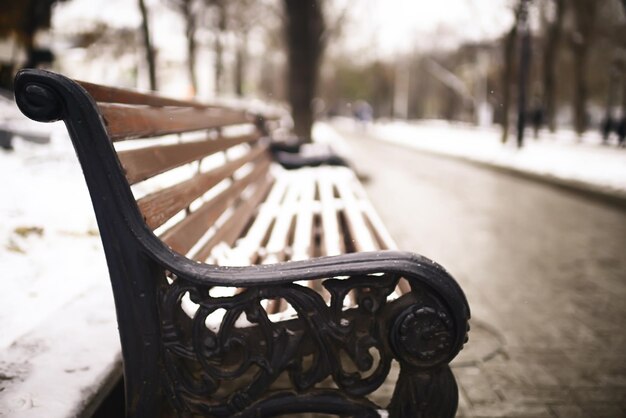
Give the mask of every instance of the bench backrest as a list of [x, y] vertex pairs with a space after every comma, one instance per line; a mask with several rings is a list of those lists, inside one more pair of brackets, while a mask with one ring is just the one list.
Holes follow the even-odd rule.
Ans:
[[153, 95], [77, 81], [95, 102], [97, 112], [101, 115], [108, 139], [112, 144], [126, 179], [147, 226], [152, 230], [172, 249], [178, 253], [199, 261], [205, 261], [214, 245], [223, 242], [231, 245], [252, 214], [255, 206], [268, 192], [273, 180], [269, 170], [271, 158], [268, 148], [268, 128], [276, 125], [276, 116], [269, 117], [223, 106], [201, 104], [194, 101], [176, 100]]
[[191, 101], [181, 101], [79, 82], [95, 101], [105, 123], [107, 132], [117, 151], [117, 155], [147, 225], [174, 251], [200, 261], [205, 261], [214, 245], [221, 242], [232, 243], [253, 213], [255, 206], [266, 195], [273, 180], [269, 172], [270, 162], [267, 133], [268, 118], [232, 108], [205, 105]]

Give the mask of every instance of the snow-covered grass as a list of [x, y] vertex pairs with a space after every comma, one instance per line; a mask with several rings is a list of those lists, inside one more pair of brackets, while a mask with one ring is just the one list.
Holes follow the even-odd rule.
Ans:
[[39, 124], [29, 121], [19, 114], [14, 104], [3, 101], [0, 106], [3, 127], [15, 132], [50, 137], [50, 143], [42, 145], [14, 138], [14, 151], [0, 150], [0, 218], [0, 331], [0, 416], [23, 417], [58, 417], [77, 416], [95, 407], [97, 397], [120, 377], [120, 347], [112, 295], [107, 269], [95, 219], [85, 182], [71, 143], [63, 124]]
[[339, 131], [361, 132], [378, 139], [429, 152], [456, 157], [544, 177], [621, 195], [626, 197], [626, 149], [618, 149], [613, 141], [608, 145], [602, 145], [602, 140], [598, 132], [588, 132], [580, 139], [572, 130], [561, 130], [554, 134], [540, 130], [539, 138], [535, 139], [529, 129], [526, 136], [524, 147], [519, 150], [515, 145], [515, 139], [512, 135], [505, 146], [500, 141], [500, 132], [498, 128], [482, 128], [460, 123], [451, 123], [443, 121], [429, 121], [413, 122], [397, 121], [377, 122], [364, 127], [349, 119], [339, 119], [332, 122]]
[[2, 183], [0, 195], [0, 283], [2, 290], [0, 297], [0, 349], [9, 345], [22, 334], [34, 328], [49, 315], [70, 301], [76, 295], [97, 283], [108, 282], [108, 276], [95, 219], [83, 177], [71, 144], [62, 123], [48, 126], [52, 136], [50, 144], [38, 145], [18, 139], [14, 140], [15, 151], [0, 151], [0, 176]]

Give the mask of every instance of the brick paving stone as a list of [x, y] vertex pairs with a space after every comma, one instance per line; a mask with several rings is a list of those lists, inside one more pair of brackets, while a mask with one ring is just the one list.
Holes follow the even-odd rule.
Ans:
[[508, 359], [497, 358], [487, 362], [481, 365], [482, 370], [486, 373], [490, 382], [497, 387], [507, 387], [512, 386], [521, 387], [526, 384], [525, 377], [518, 366], [518, 364]]
[[502, 394], [504, 400], [519, 403], [535, 403], [546, 404], [566, 402], [575, 402], [576, 399], [573, 393], [567, 388], [560, 386], [551, 386], [549, 387], [535, 387], [517, 388], [503, 389]]
[[554, 414], [545, 405], [529, 404], [516, 404], [505, 402], [479, 406], [472, 409], [467, 416], [474, 418], [502, 418], [506, 417], [517, 418], [554, 418]]
[[463, 367], [454, 370], [455, 377], [461, 389], [467, 397], [471, 406], [485, 404], [492, 404], [500, 401], [500, 398], [480, 368], [476, 367]]
[[600, 387], [584, 387], [574, 388], [573, 391], [580, 402], [585, 403], [595, 402], [602, 403], [609, 403], [626, 402], [626, 388], [618, 386], [604, 386]]
[[626, 414], [626, 408], [622, 405], [617, 404], [595, 403], [588, 404], [583, 404], [582, 408], [586, 415], [586, 417], [593, 418], [623, 418]]
[[457, 417], [461, 417], [468, 416], [471, 407], [464, 391], [463, 390], [459, 390], [459, 402], [457, 412]]
[[580, 406], [569, 404], [563, 405], [550, 405], [549, 408], [555, 416], [557, 418], [588, 418], [584, 411]]

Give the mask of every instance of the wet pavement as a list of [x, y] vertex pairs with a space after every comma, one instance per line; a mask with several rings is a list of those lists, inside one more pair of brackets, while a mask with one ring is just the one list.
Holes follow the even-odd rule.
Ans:
[[469, 345], [452, 364], [460, 388], [459, 417], [624, 417], [626, 413], [626, 210], [537, 182], [458, 161], [424, 154], [398, 146], [367, 139], [365, 135], [340, 132], [347, 140], [357, 171], [367, 179], [365, 186], [374, 205], [401, 249], [421, 253], [444, 265], [464, 288], [472, 310], [472, 328]]

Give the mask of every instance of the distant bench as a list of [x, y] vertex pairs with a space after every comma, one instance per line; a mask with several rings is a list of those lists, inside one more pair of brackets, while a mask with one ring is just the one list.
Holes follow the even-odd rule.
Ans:
[[[421, 256], [398, 251], [367, 198], [353, 171], [346, 166], [325, 164], [323, 160], [290, 158], [287, 170], [277, 163], [270, 146], [279, 120], [266, 114], [221, 106], [212, 106], [70, 80], [62, 75], [38, 70], [23, 70], [15, 77], [16, 100], [24, 115], [41, 122], [64, 120], [77, 152], [92, 199], [107, 260], [114, 295], [122, 347], [127, 417], [185, 416], [250, 417], [314, 412], [353, 416], [379, 416], [385, 409], [393, 417], [423, 416], [453, 417], [457, 406], [457, 387], [448, 365], [467, 339], [469, 309], [461, 288], [439, 265]], [[389, 405], [377, 405], [368, 398], [386, 379], [394, 359], [402, 369]]]

